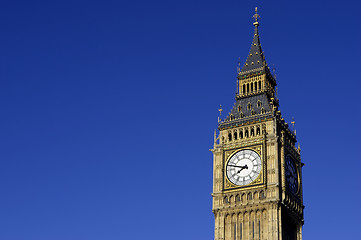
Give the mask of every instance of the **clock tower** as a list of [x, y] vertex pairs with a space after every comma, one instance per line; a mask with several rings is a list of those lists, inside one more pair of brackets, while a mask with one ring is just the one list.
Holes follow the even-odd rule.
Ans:
[[213, 211], [215, 218], [215, 240], [302, 240], [303, 215], [302, 168], [303, 164], [300, 157], [300, 146], [296, 147], [296, 135], [283, 118], [279, 108], [279, 100], [276, 93], [276, 81], [267, 64], [260, 44], [257, 8], [256, 8], [253, 39], [248, 57], [242, 69], [238, 68], [236, 97], [234, 105], [229, 114], [223, 119], [219, 118], [218, 129], [215, 134], [213, 153]]

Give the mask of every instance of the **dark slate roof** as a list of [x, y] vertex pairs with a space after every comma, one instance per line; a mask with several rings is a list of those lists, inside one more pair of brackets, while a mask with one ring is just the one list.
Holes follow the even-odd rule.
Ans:
[[[247, 98], [238, 99], [234, 105], [230, 113], [231, 114], [236, 118], [240, 118], [240, 113], [243, 113], [244, 118], [252, 115], [252, 109], [254, 112], [254, 114], [261, 114], [261, 109], [263, 108], [265, 113], [266, 112], [270, 112], [271, 110], [270, 104], [267, 95], [265, 93], [257, 95], [251, 96]], [[241, 111], [238, 111], [239, 106], [241, 106]], [[228, 115], [227, 120], [231, 119]], [[260, 106], [258, 106], [258, 102], [260, 102]], [[250, 109], [248, 106], [249, 102], [250, 104]]]
[[246, 61], [241, 71], [241, 75], [243, 73], [262, 68], [263, 69], [267, 67], [268, 68], [266, 63], [264, 54], [261, 47], [258, 30], [258, 23], [254, 23], [255, 27], [255, 30], [253, 39], [250, 51]]
[[[219, 124], [220, 129], [221, 128], [227, 125], [229, 125], [230, 122], [235, 121], [240, 121], [244, 122], [241, 120], [249, 121], [250, 117], [259, 118], [268, 117], [272, 115], [272, 111], [269, 98], [266, 93], [260, 93], [262, 94], [255, 95], [245, 98], [237, 99], [237, 100], [233, 107], [231, 111], [225, 120]], [[239, 110], [239, 106], [241, 107], [240, 112]], [[254, 112], [254, 114], [252, 114], [252, 109]], [[250, 109], [248, 106], [250, 103]], [[262, 107], [264, 111], [263, 113], [262, 111]], [[243, 112], [243, 117], [241, 116], [242, 114]]]

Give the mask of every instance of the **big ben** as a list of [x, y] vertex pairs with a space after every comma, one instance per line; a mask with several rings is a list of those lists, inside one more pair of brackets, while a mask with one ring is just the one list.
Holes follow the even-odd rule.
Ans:
[[215, 134], [213, 153], [213, 211], [215, 218], [215, 240], [302, 240], [303, 215], [302, 166], [299, 147], [296, 147], [296, 134], [285, 121], [279, 109], [279, 100], [276, 93], [276, 80], [268, 66], [260, 43], [259, 32], [259, 16], [256, 9], [254, 16], [254, 33], [250, 51], [243, 67], [237, 70], [237, 88], [234, 106], [224, 119], [219, 118], [218, 129]]

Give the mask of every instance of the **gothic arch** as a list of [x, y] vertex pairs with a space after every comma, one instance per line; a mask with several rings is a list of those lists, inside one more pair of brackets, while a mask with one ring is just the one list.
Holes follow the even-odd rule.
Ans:
[[257, 200], [259, 199], [258, 191], [255, 191], [253, 194], [254, 199]]
[[259, 195], [259, 199], [262, 200], [266, 198], [264, 190], [261, 190]]
[[237, 221], [237, 214], [236, 213], [232, 213], [231, 218], [232, 218], [232, 222], [234, 225]]
[[261, 127], [257, 126], [256, 135], [260, 135], [260, 128]]
[[253, 196], [251, 192], [247, 194], [247, 200], [250, 201], [248, 200], [253, 200]]
[[241, 196], [241, 200], [242, 202], [246, 202], [246, 195], [244, 192]]
[[234, 200], [234, 196], [232, 194], [229, 198], [229, 202], [230, 204], [236, 202]]
[[257, 102], [257, 107], [261, 107], [262, 105], [261, 101], [259, 99]]

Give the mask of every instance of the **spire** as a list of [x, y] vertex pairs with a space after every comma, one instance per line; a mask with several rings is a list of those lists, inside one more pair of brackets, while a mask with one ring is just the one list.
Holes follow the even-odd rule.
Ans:
[[260, 17], [258, 13], [257, 12], [257, 6], [255, 9], [255, 13], [253, 17], [255, 21], [253, 24], [255, 27], [254, 35], [250, 51], [246, 61], [243, 67], [242, 66], [241, 74], [244, 73], [254, 70], [258, 69], [261, 70], [260, 68], [264, 69], [267, 65], [265, 59], [264, 54], [261, 47], [258, 30], [259, 23], [258, 20]]

